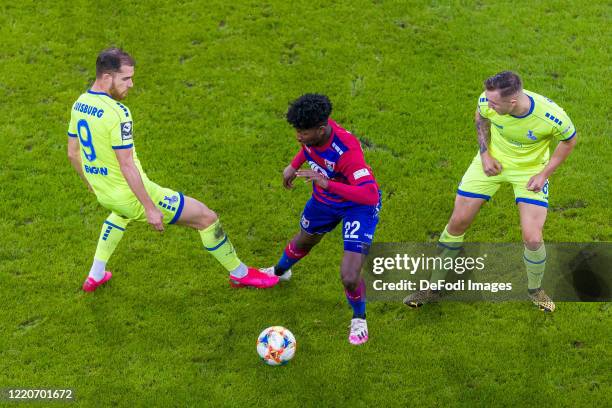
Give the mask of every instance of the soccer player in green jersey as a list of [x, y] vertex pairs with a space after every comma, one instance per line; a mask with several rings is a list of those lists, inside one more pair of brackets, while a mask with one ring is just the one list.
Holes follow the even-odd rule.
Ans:
[[[524, 247], [524, 261], [527, 272], [529, 297], [541, 310], [552, 312], [555, 308], [555, 304], [541, 287], [546, 261], [546, 252], [543, 240], [543, 227], [546, 219], [549, 196], [549, 178], [557, 168], [570, 154], [576, 143], [576, 129], [564, 110], [548, 98], [522, 88], [522, 81], [518, 75], [508, 70], [488, 78], [484, 83], [485, 90], [479, 97], [475, 118], [479, 146], [479, 150], [459, 185], [452, 215], [438, 242], [443, 257], [456, 256], [462, 246], [464, 235], [484, 202], [489, 200], [504, 182], [512, 184], [519, 213]], [[437, 291], [428, 290], [413, 293], [403, 301], [413, 308], [437, 299], [440, 295]], [[549, 158], [549, 146], [552, 140], [560, 141]], [[438, 272], [439, 277], [443, 278], [443, 272]]]
[[106, 270], [106, 264], [122, 237], [126, 228], [131, 221], [147, 221], [155, 230], [164, 231], [164, 225], [171, 224], [181, 225], [198, 230], [204, 246], [229, 272], [230, 282], [234, 287], [249, 286], [262, 288], [274, 286], [278, 281], [278, 277], [271, 277], [254, 268], [249, 268], [238, 258], [232, 245], [219, 222], [217, 214], [197, 200], [170, 189], [161, 187], [148, 179], [136, 154], [134, 140], [134, 120], [129, 109], [119, 101], [124, 99], [133, 85], [135, 60], [120, 48], [109, 48], [99, 54], [96, 63], [96, 80], [90, 89], [79, 97], [72, 107], [68, 135], [68, 156], [73, 166], [90, 190], [94, 192], [100, 204], [111, 212], [103, 224], [91, 270], [83, 285], [83, 290], [90, 292], [110, 279], [112, 275]]

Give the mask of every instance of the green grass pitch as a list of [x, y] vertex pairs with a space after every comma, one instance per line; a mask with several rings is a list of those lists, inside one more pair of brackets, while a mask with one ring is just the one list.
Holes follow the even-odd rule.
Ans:
[[[610, 241], [611, 110], [610, 3], [584, 0], [564, 1], [246, 1], [47, 2], [25, 1], [0, 3], [0, 387], [73, 388], [80, 406], [569, 406], [603, 406], [610, 403], [612, 312], [609, 303], [560, 303], [553, 315], [544, 315], [527, 303], [445, 303], [413, 311], [400, 304], [375, 302], [367, 306], [371, 340], [362, 347], [351, 347], [346, 339], [350, 314], [338, 276], [342, 245], [339, 231], [334, 231], [295, 268], [292, 282], [268, 291], [231, 290], [225, 272], [203, 249], [195, 231], [170, 227], [161, 235], [142, 224], [132, 224], [109, 264], [115, 278], [95, 294], [83, 294], [79, 288], [89, 268], [106, 211], [84, 187], [66, 158], [66, 132], [71, 104], [93, 81], [97, 52], [111, 45], [122, 46], [137, 59], [135, 87], [125, 101], [135, 118], [135, 141], [142, 164], [152, 180], [200, 199], [218, 212], [241, 257], [251, 265], [266, 266], [275, 263], [287, 240], [298, 228], [299, 214], [311, 191], [304, 183], [290, 193], [281, 187], [281, 171], [299, 147], [283, 116], [289, 101], [306, 92], [327, 93], [334, 104], [333, 118], [363, 139], [366, 156], [385, 194], [377, 242], [434, 241], [450, 215], [456, 186], [477, 148], [472, 114], [485, 77], [508, 68], [520, 72], [527, 88], [557, 101], [568, 113], [578, 129], [579, 145], [551, 180], [551, 208], [544, 232], [547, 242]], [[506, 186], [485, 207], [466, 237], [468, 241], [519, 242], [521, 232], [510, 186]], [[277, 324], [291, 328], [299, 343], [295, 359], [286, 367], [270, 369], [257, 360], [255, 341], [262, 328]]]

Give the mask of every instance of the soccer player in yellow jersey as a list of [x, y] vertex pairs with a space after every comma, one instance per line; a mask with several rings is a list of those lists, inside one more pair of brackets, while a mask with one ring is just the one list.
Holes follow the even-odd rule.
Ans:
[[230, 282], [234, 287], [249, 286], [264, 288], [274, 286], [278, 281], [278, 277], [271, 277], [254, 268], [249, 268], [238, 258], [232, 245], [220, 224], [216, 213], [197, 200], [170, 189], [161, 187], [149, 180], [142, 168], [135, 151], [135, 131], [134, 120], [129, 109], [119, 101], [124, 99], [133, 85], [135, 60], [120, 48], [109, 48], [99, 54], [96, 63], [96, 80], [90, 89], [79, 97], [72, 107], [68, 135], [68, 156], [73, 166], [90, 190], [95, 193], [100, 204], [111, 212], [103, 224], [91, 270], [83, 285], [83, 290], [90, 292], [110, 279], [112, 275], [106, 269], [106, 264], [122, 237], [126, 228], [131, 221], [147, 221], [155, 230], [164, 231], [164, 225], [171, 224], [183, 225], [198, 230], [204, 246], [229, 272]]
[[[549, 195], [549, 178], [560, 164], [568, 157], [576, 143], [576, 129], [564, 110], [548, 98], [523, 89], [520, 77], [513, 72], [505, 71], [489, 78], [484, 83], [485, 90], [479, 97], [475, 118], [479, 146], [479, 150], [463, 178], [459, 186], [452, 215], [439, 240], [444, 256], [454, 256], [461, 248], [464, 235], [484, 202], [489, 200], [503, 182], [512, 184], [519, 213], [524, 247], [524, 261], [527, 270], [529, 298], [543, 311], [554, 312], [555, 305], [541, 287], [546, 261], [546, 253], [543, 241], [543, 227], [546, 219]], [[415, 307], [438, 298], [440, 294], [434, 291], [420, 291], [409, 296], [404, 300], [407, 305]], [[549, 144], [554, 140], [559, 142], [551, 157], [549, 157]]]

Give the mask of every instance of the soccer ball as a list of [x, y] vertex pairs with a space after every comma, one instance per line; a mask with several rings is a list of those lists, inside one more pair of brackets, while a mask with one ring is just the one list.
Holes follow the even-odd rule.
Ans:
[[262, 360], [267, 364], [272, 366], [283, 365], [289, 362], [294, 356], [297, 344], [294, 335], [286, 328], [279, 326], [272, 326], [263, 330], [259, 336], [257, 342], [257, 351]]

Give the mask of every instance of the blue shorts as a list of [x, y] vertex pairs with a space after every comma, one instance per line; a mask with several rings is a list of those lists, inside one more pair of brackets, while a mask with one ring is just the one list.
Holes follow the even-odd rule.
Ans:
[[300, 223], [303, 230], [309, 234], [324, 234], [331, 231], [342, 221], [343, 228], [344, 250], [360, 253], [367, 254], [373, 238], [379, 217], [379, 212], [381, 208], [381, 199], [376, 206], [361, 205], [357, 204], [342, 208], [337, 208], [320, 202], [312, 196], [306, 204], [302, 214]]

